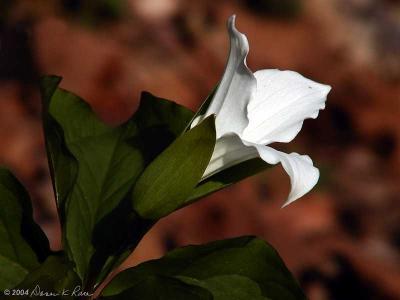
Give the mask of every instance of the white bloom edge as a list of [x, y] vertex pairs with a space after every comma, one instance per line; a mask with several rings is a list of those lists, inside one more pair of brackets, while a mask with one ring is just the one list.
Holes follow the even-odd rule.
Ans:
[[300, 131], [305, 119], [318, 117], [319, 110], [325, 109], [325, 100], [332, 87], [309, 80], [296, 72], [290, 71], [282, 71], [275, 69], [258, 71], [253, 74], [246, 64], [246, 58], [249, 51], [249, 45], [246, 36], [238, 31], [235, 26], [235, 14], [229, 18], [227, 26], [231, 44], [229, 56], [224, 74], [213, 98], [205, 114], [199, 117], [192, 123], [192, 127], [213, 113], [216, 117], [217, 142], [211, 160], [203, 176], [203, 180], [230, 167], [253, 158], [259, 157], [269, 164], [274, 165], [280, 163], [290, 178], [291, 189], [287, 199], [282, 207], [286, 206], [309, 192], [317, 184], [319, 177], [319, 172], [308, 155], [301, 155], [295, 152], [288, 154], [277, 150], [267, 145], [276, 142], [291, 142]]

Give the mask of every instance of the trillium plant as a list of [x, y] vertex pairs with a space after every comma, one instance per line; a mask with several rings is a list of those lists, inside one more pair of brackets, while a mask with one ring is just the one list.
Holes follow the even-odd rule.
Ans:
[[228, 300], [305, 299], [303, 292], [274, 249], [261, 239], [249, 236], [217, 241], [204, 245], [189, 246], [173, 250], [160, 259], [149, 261], [123, 271], [111, 278], [110, 274], [129, 256], [149, 229], [161, 218], [205, 196], [280, 163], [290, 178], [291, 190], [284, 205], [291, 203], [311, 190], [318, 180], [319, 173], [309, 156], [278, 151], [269, 145], [275, 142], [290, 142], [299, 132], [305, 119], [315, 118], [324, 106], [330, 87], [310, 80], [293, 71], [261, 70], [254, 73], [245, 65], [249, 47], [247, 38], [235, 28], [235, 16], [228, 20], [230, 48], [227, 66], [220, 82], [196, 113], [171, 101], [156, 97], [146, 92], [142, 93], [138, 110], [129, 120], [117, 127], [112, 127], [101, 122], [86, 103], [77, 96], [59, 87], [61, 78], [54, 76], [43, 77], [41, 84], [43, 107], [43, 125], [49, 164], [62, 231], [63, 251], [51, 251], [46, 236], [32, 218], [32, 209], [28, 194], [15, 177], [7, 169], [0, 169], [0, 297], [38, 298], [48, 296], [63, 299], [205, 299]]

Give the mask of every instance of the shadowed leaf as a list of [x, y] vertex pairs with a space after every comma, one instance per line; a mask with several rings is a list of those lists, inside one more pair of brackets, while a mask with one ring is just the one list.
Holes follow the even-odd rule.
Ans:
[[255, 295], [255, 299], [286, 299], [291, 300], [306, 299], [297, 283], [275, 250], [262, 240], [252, 237], [241, 237], [214, 242], [204, 245], [183, 247], [175, 250], [160, 259], [147, 262], [119, 273], [102, 292], [105, 299], [111, 296], [116, 296], [141, 282], [140, 281], [149, 276], [160, 276], [177, 277], [193, 284], [197, 284], [211, 291], [217, 299], [228, 299], [229, 295], [236, 295], [231, 299], [243, 299], [244, 295]]
[[29, 271], [39, 266], [39, 263], [45, 259], [50, 253], [49, 244], [47, 238], [41, 229], [34, 221], [32, 217], [32, 207], [30, 201], [29, 196], [23, 187], [13, 175], [6, 169], [0, 168], [0, 247], [0, 290], [7, 288], [11, 288], [23, 280]]

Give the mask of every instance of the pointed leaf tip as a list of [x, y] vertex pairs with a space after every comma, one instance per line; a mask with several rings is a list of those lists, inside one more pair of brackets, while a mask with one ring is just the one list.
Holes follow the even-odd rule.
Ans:
[[40, 82], [39, 83], [42, 100], [43, 105], [45, 105], [46, 109], [48, 108], [50, 101], [51, 98], [57, 88], [62, 80], [62, 77], [54, 75], [45, 75], [40, 78]]

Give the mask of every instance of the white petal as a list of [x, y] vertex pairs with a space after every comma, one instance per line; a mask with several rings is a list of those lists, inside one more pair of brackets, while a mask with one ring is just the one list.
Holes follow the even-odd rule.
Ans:
[[279, 151], [267, 146], [255, 145], [261, 158], [268, 163], [273, 164], [281, 163], [284, 169], [290, 177], [291, 189], [289, 196], [283, 206], [286, 206], [304, 195], [314, 187], [318, 181], [319, 177], [319, 170], [313, 166], [313, 163], [310, 157], [306, 155], [301, 155], [297, 153], [293, 153], [289, 154]]
[[194, 128], [196, 126], [204, 119], [204, 115], [199, 115], [195, 118], [194, 119], [190, 125], [190, 129]]
[[253, 147], [249, 147], [245, 146], [239, 137], [235, 134], [228, 134], [230, 135], [225, 135], [218, 139], [217, 140], [212, 157], [208, 166], [203, 175], [202, 179], [209, 177], [225, 169], [242, 162], [259, 156], [257, 150]]
[[255, 94], [248, 106], [248, 115], [249, 123], [242, 136], [245, 140], [260, 144], [267, 144], [275, 142], [290, 142], [298, 133], [301, 129], [304, 120], [308, 118], [317, 118], [319, 110], [324, 108], [327, 95], [331, 89], [330, 86], [325, 85], [312, 81], [293, 71], [267, 70], [261, 70], [254, 74], [257, 80], [257, 89]]
[[231, 132], [241, 134], [248, 123], [247, 116], [247, 106], [256, 88], [256, 80], [253, 74], [248, 68], [246, 64], [246, 59], [249, 49], [249, 45], [246, 36], [238, 31], [235, 27], [235, 16], [231, 16], [228, 21], [228, 30], [230, 38], [230, 52], [225, 71], [212, 101], [203, 117], [206, 117], [212, 114], [216, 114], [216, 122], [217, 138], [225, 134]]

